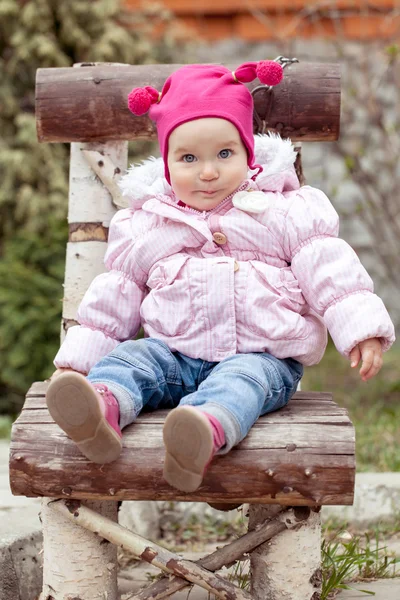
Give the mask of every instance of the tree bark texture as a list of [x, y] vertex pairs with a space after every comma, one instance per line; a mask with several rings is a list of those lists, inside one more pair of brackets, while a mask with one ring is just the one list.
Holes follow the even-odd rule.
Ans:
[[[113, 202], [113, 197], [100, 179], [103, 168], [106, 170], [105, 178], [111, 179], [127, 169], [127, 142], [115, 142], [86, 144], [78, 143], [71, 144], [69, 201], [68, 221], [69, 225], [69, 241], [67, 245], [67, 249], [63, 305], [63, 323], [62, 334], [66, 330], [69, 324], [75, 322], [77, 309], [85, 292], [94, 278], [104, 272], [104, 257], [108, 235], [109, 224], [117, 209]], [[98, 175], [93, 171], [86, 158], [88, 153], [92, 162], [96, 159]], [[111, 165], [115, 165], [116, 174], [110, 174]], [[70, 69], [75, 73], [80, 69]]]
[[[104, 600], [117, 600], [118, 596], [117, 583], [117, 548], [103, 538], [72, 522], [66, 517], [53, 509], [52, 501], [44, 499], [42, 505], [43, 541], [44, 557], [43, 580], [43, 600]], [[112, 501], [100, 502], [87, 501], [84, 506], [89, 507], [112, 521], [117, 521], [117, 502]]]
[[[52, 68], [38, 69], [36, 83], [36, 110], [38, 139], [42, 142], [101, 142], [156, 137], [155, 126], [147, 115], [139, 117], [132, 115], [127, 107], [127, 97], [132, 88], [150, 85], [161, 91], [163, 85], [168, 76], [182, 65], [98, 65], [79, 68]], [[340, 69], [338, 64], [318, 63], [298, 63], [285, 68], [283, 81], [270, 92], [265, 88], [254, 94], [255, 110], [266, 130], [276, 132], [293, 140], [316, 141], [333, 141], [338, 139], [340, 116]], [[256, 81], [246, 85], [252, 90], [260, 84]], [[228, 64], [227, 68], [234, 70], [238, 65]]]
[[[52, 510], [64, 516], [69, 520], [98, 535], [112, 543], [130, 551], [139, 558], [159, 568], [169, 574], [174, 574], [202, 587], [222, 600], [252, 600], [249, 594], [223, 578], [207, 570], [195, 563], [188, 561], [158, 545], [126, 529], [83, 505], [77, 500], [66, 501], [58, 501], [50, 505]], [[97, 596], [90, 596], [94, 600]]]
[[37, 383], [31, 388], [21, 414], [13, 425], [11, 445], [10, 480], [13, 493], [17, 495], [74, 498], [133, 500], [171, 500], [239, 503], [248, 502], [292, 505], [353, 504], [355, 465], [355, 440], [354, 429], [345, 410], [334, 403], [330, 394], [318, 392], [298, 392], [285, 408], [260, 418], [243, 441], [226, 455], [216, 457], [212, 462], [199, 489], [188, 495], [167, 485], [162, 475], [164, 456], [162, 429], [167, 410], [140, 414], [135, 423], [124, 429], [122, 455], [110, 465], [98, 465], [87, 460], [53, 421], [46, 408], [44, 396], [47, 383]]
[[[319, 510], [311, 509], [307, 507], [298, 507], [293, 509], [293, 513], [291, 517], [285, 519], [287, 529], [258, 547], [251, 554], [251, 592], [253, 600], [319, 600], [321, 589], [321, 527]], [[260, 505], [249, 505], [249, 531], [258, 527], [270, 517], [272, 507]]]

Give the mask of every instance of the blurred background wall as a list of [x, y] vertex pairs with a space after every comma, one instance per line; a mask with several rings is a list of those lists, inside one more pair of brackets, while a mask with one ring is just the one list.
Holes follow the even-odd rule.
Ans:
[[[397, 0], [199, 0], [163, 0], [162, 5], [174, 14], [177, 22], [193, 35], [208, 41], [217, 41], [236, 38], [248, 42], [263, 42], [270, 39], [288, 38], [292, 39], [300, 37], [304, 39], [317, 38], [332, 39], [342, 35], [346, 39], [365, 41], [391, 37], [398, 34], [399, 16], [392, 11], [399, 8]], [[144, 6], [142, 0], [125, 0], [125, 5], [134, 12]]]

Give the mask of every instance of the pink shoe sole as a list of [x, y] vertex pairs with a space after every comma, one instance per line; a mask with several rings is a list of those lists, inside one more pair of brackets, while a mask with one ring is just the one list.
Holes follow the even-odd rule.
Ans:
[[172, 409], [164, 422], [163, 435], [166, 452], [163, 473], [164, 479], [172, 486], [184, 492], [193, 492], [201, 485], [205, 470], [213, 454], [214, 448], [212, 429], [206, 416], [200, 411], [188, 406], [183, 406]]
[[101, 464], [109, 463], [117, 459], [122, 449], [122, 439], [108, 422], [101, 409], [99, 395], [83, 375], [75, 372], [67, 372], [58, 376], [50, 383], [46, 395], [47, 406], [52, 417], [62, 430], [75, 442], [82, 453], [91, 461]]

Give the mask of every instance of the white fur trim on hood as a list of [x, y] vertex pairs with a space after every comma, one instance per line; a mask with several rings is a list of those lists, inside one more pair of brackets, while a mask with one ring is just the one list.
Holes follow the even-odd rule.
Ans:
[[119, 180], [118, 184], [122, 192], [122, 195], [130, 200], [130, 205], [134, 208], [141, 208], [144, 202], [158, 195], [166, 195], [171, 196], [172, 190], [164, 175], [164, 164], [162, 158], [156, 158], [152, 156], [137, 165], [131, 165], [126, 174]]
[[[263, 170], [257, 178], [256, 183], [258, 188], [264, 191], [283, 191], [283, 189], [296, 189], [299, 185], [294, 169], [294, 163], [296, 159], [296, 154], [290, 140], [284, 140], [277, 134], [255, 135], [255, 158], [257, 163], [261, 164]], [[171, 196], [172, 190], [164, 175], [164, 164], [162, 158], [151, 157], [138, 165], [132, 165], [127, 172], [118, 182], [123, 196], [128, 198], [133, 208], [140, 208], [146, 200], [161, 195]], [[275, 184], [279, 180], [279, 186]]]

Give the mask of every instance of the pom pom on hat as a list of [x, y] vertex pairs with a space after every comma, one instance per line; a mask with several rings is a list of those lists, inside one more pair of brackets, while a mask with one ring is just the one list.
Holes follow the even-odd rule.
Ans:
[[283, 67], [278, 62], [272, 61], [264, 60], [266, 61], [261, 61], [257, 64], [256, 71], [257, 76], [261, 83], [269, 86], [273, 86], [277, 85], [282, 81], [283, 77]]
[[149, 109], [151, 105], [159, 101], [160, 93], [154, 88], [148, 86], [143, 88], [134, 88], [128, 96], [128, 107], [131, 112], [135, 115], [140, 116], [146, 113]]
[[272, 86], [279, 84], [283, 78], [283, 69], [281, 65], [274, 61], [266, 60], [264, 61], [244, 63], [233, 72], [234, 78], [237, 82], [246, 83], [253, 81], [257, 77], [259, 78], [262, 84]]

